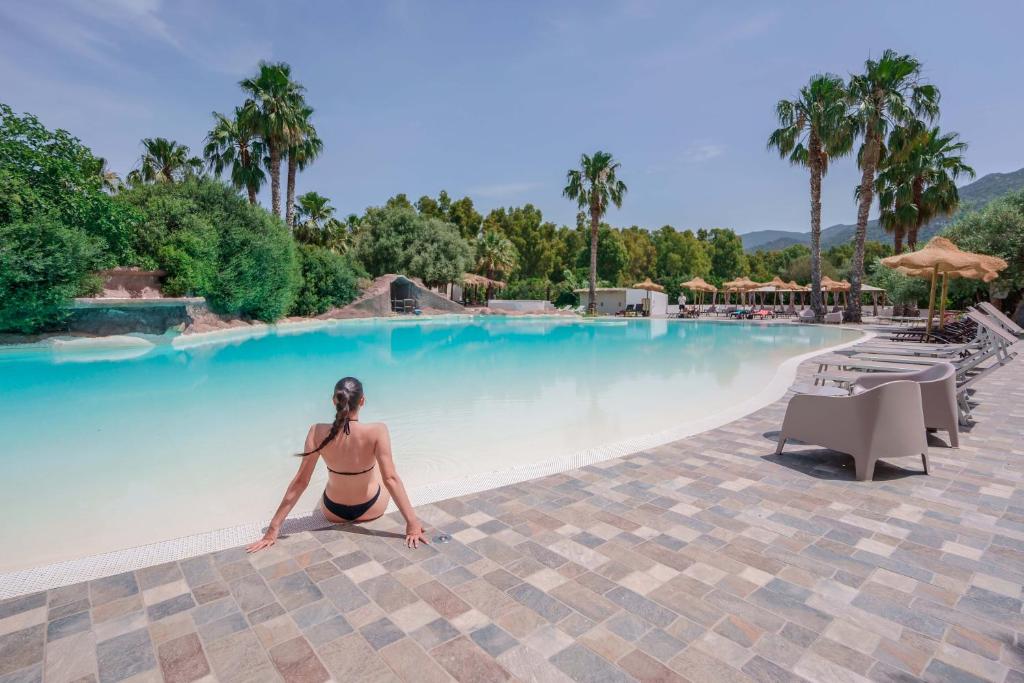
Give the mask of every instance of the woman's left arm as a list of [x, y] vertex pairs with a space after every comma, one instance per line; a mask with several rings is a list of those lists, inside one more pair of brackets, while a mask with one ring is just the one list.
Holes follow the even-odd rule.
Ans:
[[[282, 524], [308, 486], [320, 453], [312, 453], [301, 458], [298, 471], [290, 483], [278, 508], [263, 538], [255, 543], [248, 546], [246, 550], [251, 553], [270, 547], [276, 542]], [[317, 443], [315, 439], [316, 425], [312, 425], [306, 439], [304, 452], [309, 452], [316, 448]]]

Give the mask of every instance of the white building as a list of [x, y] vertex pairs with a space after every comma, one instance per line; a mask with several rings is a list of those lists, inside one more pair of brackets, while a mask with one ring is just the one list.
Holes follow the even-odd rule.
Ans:
[[[604, 315], [614, 315], [625, 310], [626, 306], [644, 305], [645, 300], [650, 299], [651, 317], [665, 317], [667, 313], [668, 298], [665, 293], [632, 288], [598, 287], [596, 293], [597, 313]], [[574, 290], [579, 296], [580, 305], [585, 309], [588, 303], [588, 288]]]

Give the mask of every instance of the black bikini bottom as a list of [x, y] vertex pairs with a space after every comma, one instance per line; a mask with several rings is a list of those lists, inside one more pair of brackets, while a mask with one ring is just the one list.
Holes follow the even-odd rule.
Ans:
[[379, 485], [376, 494], [368, 501], [364, 503], [355, 505], [346, 505], [334, 502], [329, 499], [325, 491], [323, 495], [323, 502], [326, 509], [334, 515], [338, 517], [349, 521], [353, 521], [364, 515], [376, 502], [380, 496], [381, 490]]

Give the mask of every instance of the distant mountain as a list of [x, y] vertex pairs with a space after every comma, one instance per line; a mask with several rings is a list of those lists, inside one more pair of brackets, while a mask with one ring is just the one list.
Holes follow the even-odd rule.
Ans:
[[[1008, 193], [1024, 189], [1024, 168], [1010, 173], [992, 173], [959, 188], [961, 203], [960, 212], [978, 209], [995, 199]], [[780, 230], [755, 231], [741, 235], [745, 251], [752, 252], [759, 249], [768, 251], [779, 250], [798, 243], [809, 244], [809, 233]], [[826, 249], [852, 240], [856, 229], [856, 225], [838, 224], [822, 229], [822, 247]], [[922, 227], [918, 238], [921, 244], [939, 232], [955, 218], [955, 214], [949, 217], [939, 217]], [[892, 239], [879, 225], [877, 220], [870, 220], [867, 227], [867, 236], [869, 240], [888, 242]]]

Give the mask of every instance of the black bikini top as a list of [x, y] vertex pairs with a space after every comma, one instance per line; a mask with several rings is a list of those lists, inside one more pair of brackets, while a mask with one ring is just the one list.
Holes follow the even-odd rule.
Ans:
[[[371, 467], [359, 472], [343, 472], [334, 470], [327, 466], [327, 469], [332, 473], [344, 476], [354, 476], [370, 472], [375, 468], [375, 462]], [[347, 418], [343, 421], [342, 430], [346, 435], [350, 435], [350, 428], [349, 423], [359, 420], [351, 420]]]

